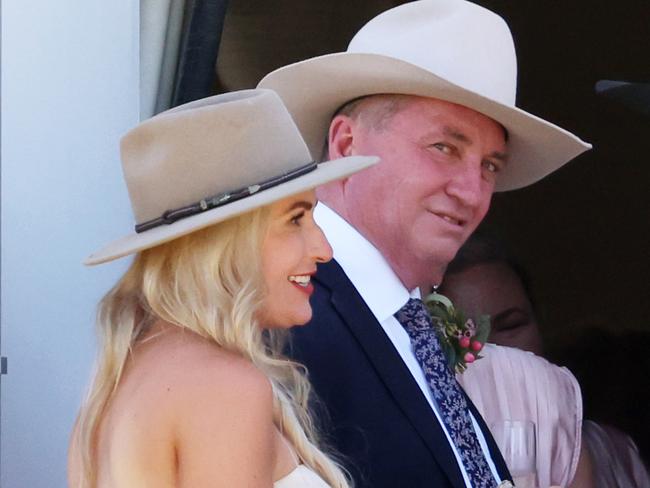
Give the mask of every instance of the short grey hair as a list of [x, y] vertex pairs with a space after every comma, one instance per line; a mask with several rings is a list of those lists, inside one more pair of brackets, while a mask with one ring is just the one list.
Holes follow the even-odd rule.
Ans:
[[[394, 115], [401, 111], [412, 100], [412, 96], [400, 94], [373, 94], [356, 98], [349, 101], [336, 110], [332, 118], [338, 115], [343, 115], [348, 117], [355, 121], [359, 121], [366, 126], [378, 131], [384, 130]], [[326, 139], [321, 157], [321, 161], [327, 160], [328, 155], [328, 140]]]

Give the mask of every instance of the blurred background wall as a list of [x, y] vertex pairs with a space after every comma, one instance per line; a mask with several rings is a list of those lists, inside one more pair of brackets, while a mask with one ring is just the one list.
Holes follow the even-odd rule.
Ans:
[[5, 488], [66, 487], [66, 455], [69, 434], [90, 373], [95, 350], [93, 328], [95, 304], [122, 271], [124, 262], [97, 269], [84, 268], [80, 261], [100, 244], [120, 235], [131, 225], [130, 210], [119, 167], [118, 138], [138, 121], [138, 15], [138, 3], [131, 0], [56, 0], [2, 0], [1, 159], [1, 353], [8, 358], [8, 374], [0, 378], [0, 487]]

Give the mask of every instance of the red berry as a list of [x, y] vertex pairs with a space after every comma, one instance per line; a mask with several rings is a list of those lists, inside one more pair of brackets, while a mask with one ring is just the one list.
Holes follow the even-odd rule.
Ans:
[[470, 352], [469, 352], [464, 355], [464, 361], [467, 363], [471, 363], [475, 361], [475, 356]]
[[481, 342], [477, 341], [472, 341], [471, 346], [471, 347], [473, 350], [478, 352], [479, 351], [483, 348], [483, 344]]
[[470, 345], [470, 338], [465, 336], [464, 336], [459, 339], [459, 343], [462, 348], [468, 348]]

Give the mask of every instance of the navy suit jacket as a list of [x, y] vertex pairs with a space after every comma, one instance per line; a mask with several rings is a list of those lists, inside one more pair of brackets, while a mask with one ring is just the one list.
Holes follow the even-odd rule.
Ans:
[[[396, 488], [443, 487], [466, 488], [453, 452], [439, 423], [419, 387], [386, 334], [336, 261], [320, 265], [314, 278], [315, 292], [312, 297], [313, 319], [307, 326], [293, 328], [291, 355], [307, 366], [310, 379], [320, 403], [314, 405], [316, 418], [326, 418], [322, 426], [330, 442], [343, 457], [342, 461], [352, 475], [358, 488]], [[492, 457], [502, 479], [511, 479], [501, 455], [477, 410], [468, 398], [468, 403], [487, 440]]]

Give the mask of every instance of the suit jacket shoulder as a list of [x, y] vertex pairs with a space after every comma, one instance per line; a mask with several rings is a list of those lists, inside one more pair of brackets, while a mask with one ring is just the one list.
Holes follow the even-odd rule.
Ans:
[[304, 327], [298, 328], [293, 333], [293, 356], [306, 365], [316, 393], [329, 412], [329, 422], [325, 427], [330, 433], [334, 445], [344, 456], [357, 485], [376, 488], [402, 486], [416, 487], [445, 486], [464, 487], [464, 483], [453, 452], [442, 429], [420, 389], [388, 337], [343, 271], [335, 260], [320, 266], [314, 281], [316, 290], [312, 298], [313, 320]]

